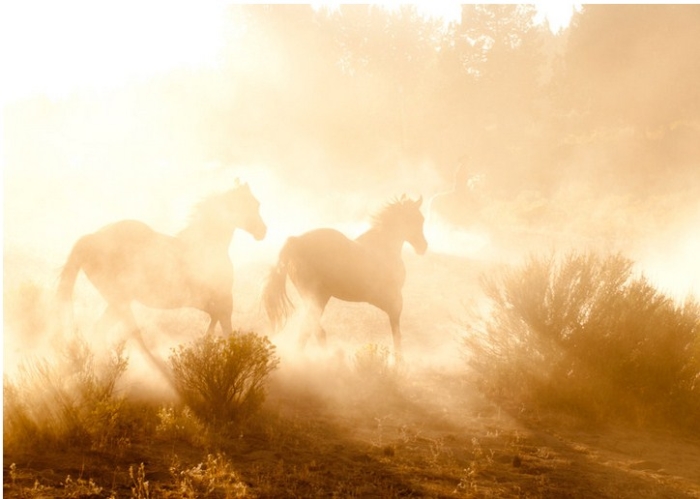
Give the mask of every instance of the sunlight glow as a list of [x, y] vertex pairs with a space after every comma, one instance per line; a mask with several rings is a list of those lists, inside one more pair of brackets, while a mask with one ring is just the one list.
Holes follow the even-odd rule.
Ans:
[[580, 12], [582, 7], [581, 3], [555, 2], [541, 2], [536, 4], [537, 14], [534, 21], [539, 24], [547, 22], [552, 33], [558, 33], [567, 28], [575, 12]]
[[[551, 31], [557, 33], [567, 28], [574, 13], [581, 11], [581, 4], [565, 2], [560, 3], [550, 2], [536, 2], [537, 13], [535, 20], [536, 25], [547, 22]], [[410, 3], [424, 16], [442, 20], [446, 24], [461, 22], [461, 2], [424, 2]], [[312, 7], [317, 10], [323, 8], [333, 11], [339, 8], [340, 2], [321, 2], [311, 2]], [[405, 2], [394, 0], [372, 3], [392, 11], [399, 9]]]
[[216, 65], [218, 53], [223, 43], [223, 23], [227, 2], [217, 1], [199, 3], [189, 2], [175, 3], [162, 1], [111, 3], [71, 0], [60, 2], [7, 2], [3, 9], [3, 46], [13, 48], [6, 51], [3, 89], [5, 98], [11, 100], [35, 93], [42, 93], [52, 97], [63, 96], [80, 89], [100, 90], [115, 87], [136, 79], [150, 77], [157, 73], [180, 67], [206, 67]]
[[[4, 70], [3, 97], [9, 101], [33, 94], [45, 94], [51, 97], [65, 96], [77, 90], [100, 90], [118, 87], [130, 81], [151, 77], [156, 74], [176, 68], [215, 66], [224, 41], [223, 22], [226, 17], [226, 8], [232, 5], [229, 0], [217, 0], [201, 3], [188, 2], [174, 3], [158, 0], [146, 2], [100, 3], [83, 0], [70, 0], [62, 2], [8, 2], [3, 8], [2, 44], [6, 48]], [[538, 4], [537, 23], [547, 22], [554, 33], [566, 28], [574, 12], [581, 9], [580, 4], [547, 2]], [[460, 22], [461, 4], [453, 2], [419, 2], [414, 5], [425, 16], [441, 19], [447, 24]], [[313, 8], [337, 9], [340, 4], [329, 2], [314, 2]], [[395, 0], [376, 4], [389, 9], [398, 9], [401, 4]]]

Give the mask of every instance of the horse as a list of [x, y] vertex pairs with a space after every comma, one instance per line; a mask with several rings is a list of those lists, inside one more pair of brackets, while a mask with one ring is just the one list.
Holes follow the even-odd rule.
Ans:
[[306, 327], [300, 336], [299, 345], [302, 349], [313, 331], [321, 347], [326, 345], [326, 334], [320, 323], [323, 312], [331, 297], [350, 302], [365, 302], [375, 306], [387, 314], [390, 322], [395, 355], [399, 357], [401, 350], [400, 318], [403, 306], [402, 290], [405, 280], [405, 268], [401, 255], [404, 242], [408, 242], [417, 254], [422, 255], [427, 251], [427, 242], [423, 232], [424, 218], [420, 210], [422, 197], [412, 201], [404, 195], [399, 199], [392, 201], [373, 217], [371, 228], [352, 241], [336, 229], [320, 228], [287, 239], [280, 252], [277, 263], [271, 270], [263, 287], [262, 300], [265, 310], [276, 332], [283, 324], [294, 306], [286, 293], [286, 282], [288, 276], [307, 306]]
[[60, 304], [68, 305], [72, 300], [72, 292], [80, 269], [108, 304], [98, 324], [106, 329], [122, 321], [153, 360], [143, 341], [131, 309], [132, 302], [138, 302], [151, 308], [168, 309], [191, 307], [207, 312], [210, 319], [207, 332], [212, 333], [219, 323], [224, 334], [231, 335], [233, 268], [228, 252], [235, 228], [240, 228], [249, 233], [258, 241], [265, 237], [267, 228], [259, 213], [259, 203], [247, 185], [236, 180], [234, 188], [224, 193], [211, 196], [198, 204], [193, 211], [189, 224], [175, 236], [158, 233], [142, 221], [130, 220], [117, 221], [81, 238], [74, 245], [60, 274], [57, 293]]

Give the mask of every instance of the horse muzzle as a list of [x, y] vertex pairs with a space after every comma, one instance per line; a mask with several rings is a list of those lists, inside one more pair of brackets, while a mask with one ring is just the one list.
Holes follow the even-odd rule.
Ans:
[[427, 252], [428, 245], [427, 241], [423, 238], [423, 239], [414, 243], [411, 243], [412, 246], [417, 255], [423, 255]]
[[261, 217], [258, 216], [249, 218], [246, 222], [241, 228], [250, 234], [257, 241], [263, 240], [265, 238], [267, 231], [267, 227]]
[[251, 233], [256, 241], [259, 241], [264, 239], [266, 235], [267, 229], [267, 228], [264, 224], [260, 227], [255, 227], [257, 228], [253, 231]]

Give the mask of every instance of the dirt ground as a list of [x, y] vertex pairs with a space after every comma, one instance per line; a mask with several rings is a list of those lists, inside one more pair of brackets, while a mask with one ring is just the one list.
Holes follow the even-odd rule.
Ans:
[[[251, 497], [547, 497], [616, 498], [620, 497], [681, 498], [700, 497], [700, 440], [696, 437], [614, 428], [583, 429], [560, 421], [512, 416], [477, 395], [467, 386], [469, 381], [437, 372], [421, 375], [420, 379], [407, 378], [400, 391], [336, 396], [302, 384], [299, 379], [275, 380], [266, 408], [258, 421], [237, 437], [228, 436], [212, 439], [203, 446], [184, 441], [155, 439], [135, 442], [119, 456], [67, 449], [32, 455], [4, 455], [4, 493], [8, 497], [141, 497], [134, 492], [134, 479], [129, 477], [129, 467], [144, 463], [145, 479], [150, 483], [151, 497], [181, 497], [173, 475], [173, 463], [180, 461], [182, 470], [194, 467], [209, 453], [223, 453]], [[103, 489], [97, 494], [84, 487], [82, 493], [66, 484], [67, 478], [90, 480]], [[209, 497], [226, 497], [223, 492]]]
[[[295, 317], [284, 330], [270, 338], [277, 344], [281, 364], [270, 380], [267, 400], [261, 413], [235, 433], [168, 439], [151, 435], [135, 436], [120, 451], [106, 453], [68, 448], [29, 454], [3, 452], [3, 480], [5, 497], [181, 497], [192, 496], [183, 477], [211, 455], [226, 461], [229, 480], [238, 482], [238, 488], [216, 485], [198, 490], [198, 497], [403, 497], [700, 498], [700, 436], [616, 427], [586, 427], [576, 420], [499, 406], [479, 393], [468, 372], [459, 341], [467, 311], [480, 306], [478, 276], [494, 264], [471, 257], [454, 257], [430, 253], [422, 258], [407, 252], [405, 256], [408, 272], [403, 319], [404, 364], [382, 379], [367, 379], [353, 367], [354, 354], [369, 343], [390, 346], [391, 337], [386, 316], [366, 305], [331, 302], [324, 318], [329, 346], [324, 352], [311, 343], [303, 353], [296, 349]], [[237, 269], [235, 323], [240, 329], [270, 333], [257, 304], [257, 288], [271, 262], [256, 262]], [[123, 388], [134, 400], [135, 411], [172, 400], [156, 375], [137, 363], [136, 351]], [[175, 313], [155, 321], [147, 330], [170, 329], [175, 345], [186, 337], [174, 323], [201, 320]], [[167, 353], [167, 345], [158, 344], [158, 352]], [[141, 319], [152, 313], [140, 310]]]

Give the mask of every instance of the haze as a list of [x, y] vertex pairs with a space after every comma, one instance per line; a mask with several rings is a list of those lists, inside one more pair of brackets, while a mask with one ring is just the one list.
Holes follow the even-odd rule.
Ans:
[[[359, 386], [350, 367], [358, 352], [388, 352], [393, 342], [386, 314], [366, 304], [331, 300], [323, 317], [329, 348], [321, 349], [312, 339], [302, 352], [296, 346], [303, 319], [297, 312], [276, 335], [261, 306], [260, 291], [287, 237], [325, 226], [355, 238], [370, 226], [373, 214], [403, 195], [421, 202], [428, 251], [421, 256], [404, 244], [406, 275], [401, 323], [406, 368], [406, 398], [377, 394], [377, 407], [433, 431], [433, 411], [442, 410], [440, 421], [459, 429], [468, 405], [472, 433], [453, 431], [471, 445], [484, 428], [474, 386], [464, 390], [466, 322], [491, 310], [479, 280], [534, 255], [562, 255], [572, 251], [620, 254], [634, 262], [634, 270], [679, 305], [693, 302], [700, 288], [700, 5], [436, 5], [239, 5], [228, 2], [117, 4], [69, 2], [15, 3], [3, 7], [2, 45], [6, 47], [3, 71], [3, 371], [9, 379], [23, 362], [43, 356], [53, 360], [60, 337], [54, 298], [59, 275], [76, 240], [110, 223], [133, 218], [172, 236], [187, 226], [199, 201], [244, 182], [257, 199], [267, 232], [262, 240], [236, 229], [229, 251], [234, 267], [232, 329], [269, 335], [282, 359], [271, 389], [279, 407], [298, 409], [287, 399], [322, 399], [331, 418], [349, 409], [382, 425], [383, 418], [342, 393]], [[163, 311], [135, 305], [134, 313], [151, 353], [162, 358], [206, 329], [206, 316], [193, 309]], [[74, 327], [102, 354], [125, 337], [122, 331], [91, 335], [106, 304], [82, 273], [73, 292]], [[137, 346], [127, 342], [128, 365], [123, 392], [169, 404], [175, 395]], [[501, 416], [492, 412], [507, 453], [523, 428]], [[517, 466], [510, 455], [501, 463], [507, 476]], [[604, 476], [614, 461], [599, 454]], [[687, 472], [669, 476], [698, 476], [691, 460]], [[599, 455], [576, 450], [574, 460]], [[289, 294], [300, 310], [299, 297], [289, 285]]]
[[[151, 4], [137, 14], [127, 6], [104, 8], [81, 2], [48, 6], [44, 18], [22, 3], [10, 7], [5, 34], [12, 41], [4, 107], [5, 293], [29, 281], [50, 288], [75, 239], [110, 222], [128, 218], [139, 219], [168, 234], [182, 229], [195, 202], [242, 177], [257, 195], [270, 232], [262, 244], [239, 232], [231, 249], [237, 272], [254, 262], [258, 269], [271, 264], [286, 237], [319, 226], [331, 226], [356, 236], [366, 227], [370, 214], [401, 193], [425, 196], [426, 232], [432, 252], [494, 262], [515, 261], [534, 251], [594, 248], [625, 253], [658, 285], [680, 300], [696, 290], [699, 277], [698, 133], [694, 19], [699, 15], [696, 7], [599, 7], [549, 9], [520, 6], [465, 6], [462, 11], [392, 6], [236, 6], [212, 2], [206, 9]], [[463, 206], [440, 211], [430, 198], [453, 196], [459, 161], [477, 207], [465, 216]], [[611, 38], [612, 28], [625, 34], [620, 40]]]
[[[561, 20], [548, 11], [504, 6], [466, 7], [460, 24], [453, 8], [435, 12], [420, 8], [235, 7], [216, 2], [198, 8], [152, 4], [136, 13], [127, 6], [106, 8], [83, 2], [43, 5], [45, 16], [34, 16], [31, 6], [19, 2], [6, 8], [4, 36], [11, 45], [4, 85], [5, 247], [9, 255], [28, 252], [59, 266], [75, 238], [109, 221], [129, 217], [146, 220], [166, 232], [181, 227], [193, 202], [239, 175], [251, 183], [271, 221], [271, 249], [289, 234], [322, 223], [353, 227], [391, 196], [402, 193], [430, 195], [451, 188], [458, 157], [469, 155], [471, 173], [484, 175], [482, 190], [495, 204], [515, 199], [535, 216], [536, 206], [549, 203], [560, 212], [549, 232], [614, 236], [605, 243], [630, 251], [661, 284], [680, 296], [693, 289], [699, 273], [691, 257], [697, 247], [697, 130], [693, 24], [695, 7], [660, 9], [665, 23], [679, 23], [671, 36], [645, 29], [656, 9], [589, 7], [574, 17], [574, 27], [554, 35], [541, 22], [547, 14], [551, 25], [565, 24], [570, 5]], [[609, 25], [623, 29], [623, 42], [606, 41]]]

